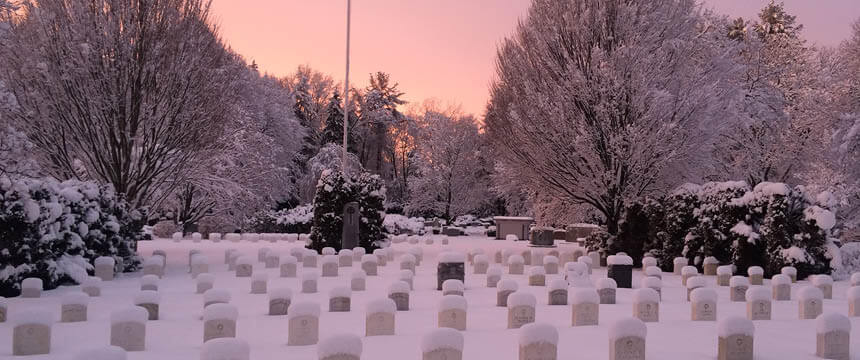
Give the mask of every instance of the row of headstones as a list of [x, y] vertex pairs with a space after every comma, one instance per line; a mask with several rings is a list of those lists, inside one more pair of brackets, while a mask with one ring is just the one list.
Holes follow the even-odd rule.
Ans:
[[[742, 318], [732, 317], [720, 321], [717, 332], [717, 359], [722, 360], [752, 360], [754, 356], [754, 341], [755, 327], [752, 321]], [[646, 356], [647, 327], [640, 319], [627, 318], [614, 322], [609, 330], [609, 360], [644, 360]], [[816, 318], [816, 356], [827, 359], [850, 359], [850, 321], [842, 315], [828, 313]], [[518, 343], [518, 360], [557, 360], [559, 333], [554, 326], [542, 323], [530, 323], [520, 327]], [[422, 337], [421, 350], [423, 360], [462, 360], [465, 340], [459, 331], [449, 328], [439, 328], [428, 333]], [[360, 360], [364, 346], [360, 337], [349, 334], [331, 336], [317, 345], [318, 360]], [[201, 353], [201, 360], [250, 360], [250, 346], [246, 341], [233, 337], [214, 338], [204, 344]], [[83, 352], [75, 359], [86, 360], [96, 358], [104, 360], [125, 360], [125, 351], [120, 346]], [[35, 328], [39, 331], [47, 331], [44, 327]]]
[[[212, 242], [216, 243], [222, 241], [236, 242], [245, 241], [253, 242], [264, 241], [271, 242], [286, 241], [292, 243], [298, 241], [305, 241], [309, 239], [309, 234], [281, 233], [227, 233], [223, 234], [219, 233], [209, 233], [207, 239]], [[198, 243], [204, 240], [202, 234], [198, 232], [190, 233], [190, 238], [193, 242]], [[187, 238], [180, 232], [176, 232], [171, 235], [173, 242], [179, 242]]]

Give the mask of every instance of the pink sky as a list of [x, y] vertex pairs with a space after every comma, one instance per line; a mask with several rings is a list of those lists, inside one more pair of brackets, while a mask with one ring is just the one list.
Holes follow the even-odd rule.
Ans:
[[[352, 45], [350, 83], [362, 87], [367, 85], [369, 73], [386, 71], [406, 94], [406, 101], [417, 102], [433, 97], [445, 103], [461, 104], [466, 112], [482, 115], [488, 96], [488, 85], [493, 77], [495, 50], [500, 40], [514, 31], [518, 19], [526, 13], [530, 0], [353, 0], [352, 5]], [[342, 81], [344, 74], [346, 0], [214, 0], [215, 17], [227, 42], [247, 59], [256, 61], [263, 71], [280, 76], [292, 73], [300, 64], [307, 64]], [[817, 44], [836, 45], [849, 36], [851, 23], [860, 17], [860, 0], [785, 0], [786, 7], [804, 24], [806, 37]], [[749, 18], [769, 1], [741, 0], [707, 0], [707, 4], [722, 13]]]

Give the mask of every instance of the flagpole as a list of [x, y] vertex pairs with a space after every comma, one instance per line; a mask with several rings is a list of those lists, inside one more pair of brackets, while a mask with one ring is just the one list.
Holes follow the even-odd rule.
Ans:
[[351, 0], [347, 0], [347, 21], [346, 44], [346, 69], [344, 91], [344, 103], [343, 138], [342, 161], [342, 170], [345, 176], [347, 173], [348, 135], [349, 113], [349, 75], [350, 53], [350, 28], [351, 6]]

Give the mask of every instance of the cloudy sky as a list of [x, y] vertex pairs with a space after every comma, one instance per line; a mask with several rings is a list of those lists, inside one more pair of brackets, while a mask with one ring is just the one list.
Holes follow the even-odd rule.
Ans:
[[[406, 93], [406, 100], [413, 102], [434, 98], [446, 103], [460, 104], [466, 112], [482, 114], [488, 95], [488, 85], [493, 76], [495, 48], [501, 39], [511, 34], [519, 18], [526, 13], [530, 0], [352, 0], [352, 34], [351, 83], [365, 87], [370, 72], [387, 71]], [[256, 61], [264, 71], [280, 76], [293, 72], [298, 65], [305, 64], [342, 80], [344, 72], [346, 0], [214, 0], [215, 15], [223, 36], [233, 48], [248, 59]], [[785, 5], [805, 26], [805, 37], [817, 44], [834, 47], [849, 36], [851, 24], [860, 17], [860, 0], [785, 0]], [[706, 0], [707, 5], [733, 17], [752, 17], [769, 1], [757, 0]]]

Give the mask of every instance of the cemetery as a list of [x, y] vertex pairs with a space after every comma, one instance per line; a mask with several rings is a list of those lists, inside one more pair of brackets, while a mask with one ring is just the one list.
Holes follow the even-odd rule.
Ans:
[[[648, 270], [631, 266], [626, 254], [611, 257], [607, 266], [592, 266], [582, 259], [591, 259], [584, 249], [555, 240], [559, 253], [538, 252], [526, 242], [497, 241], [485, 236], [456, 236], [443, 245], [446, 235], [390, 236], [389, 246], [367, 255], [353, 248], [327, 255], [306, 249], [298, 234], [274, 234], [268, 237], [229, 240], [187, 237], [140, 242], [138, 252], [151, 267], [137, 272], [115, 274], [104, 269], [83, 284], [44, 291], [35, 279], [24, 280], [22, 296], [0, 299], [0, 356], [23, 355], [33, 359], [71, 358], [100, 350], [106, 354], [127, 352], [130, 359], [226, 359], [284, 359], [497, 359], [852, 359], [860, 343], [858, 308], [860, 288], [856, 282], [820, 275], [792, 282], [790, 270], [759, 281], [760, 269], [739, 270], [723, 285], [724, 265], [707, 272], [677, 262], [678, 273], [661, 271], [647, 257], [641, 262]], [[567, 269], [559, 272], [546, 271], [547, 265]], [[206, 272], [193, 271], [205, 264]]]

